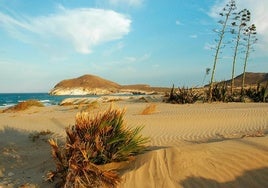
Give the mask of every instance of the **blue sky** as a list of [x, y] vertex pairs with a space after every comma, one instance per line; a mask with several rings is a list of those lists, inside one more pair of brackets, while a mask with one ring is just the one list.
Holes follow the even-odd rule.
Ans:
[[[206, 68], [213, 66], [213, 57], [214, 51], [209, 48], [214, 45], [215, 34], [211, 31], [217, 27], [217, 14], [227, 1], [226, 0], [135, 0], [13, 0], [0, 0], [0, 92], [48, 92], [59, 81], [80, 76], [86, 74], [93, 74], [116, 82], [120, 84], [131, 84], [144, 83], [153, 86], [165, 86], [170, 87], [173, 83], [177, 86], [201, 86]], [[253, 0], [237, 0], [238, 9], [247, 8], [252, 12], [252, 21], [257, 27], [259, 41], [255, 47], [255, 52], [251, 54], [247, 71], [254, 72], [268, 72], [268, 17], [265, 10], [268, 6], [268, 0], [258, 0], [258, 4]], [[229, 79], [231, 75], [232, 59], [230, 58], [232, 54], [228, 53], [229, 45], [223, 52], [216, 69], [216, 80]], [[237, 74], [242, 73], [242, 57], [239, 57], [236, 69]], [[210, 82], [208, 76], [204, 83]]]

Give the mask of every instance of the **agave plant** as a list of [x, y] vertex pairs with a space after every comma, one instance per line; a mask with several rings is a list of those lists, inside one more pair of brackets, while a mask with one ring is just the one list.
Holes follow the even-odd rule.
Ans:
[[[247, 89], [244, 90], [245, 95], [251, 99], [255, 102], [267, 102], [268, 94], [268, 84], [267, 82], [266, 86], [261, 86], [259, 83], [256, 88], [251, 88], [251, 87]], [[243, 97], [243, 92], [242, 95]]]
[[173, 86], [170, 93], [169, 99], [166, 101], [172, 103], [185, 104], [189, 103], [190, 104], [194, 103], [200, 99], [201, 93], [200, 93], [196, 91], [195, 92], [193, 88], [186, 88], [184, 87], [180, 88], [179, 87], [177, 91], [174, 90], [174, 84]]
[[144, 138], [139, 134], [142, 129], [143, 128], [139, 127], [133, 129], [127, 128], [123, 120], [125, 110], [114, 109], [111, 107], [106, 111], [93, 116], [88, 113], [84, 112], [77, 114], [75, 125], [71, 126], [66, 129], [67, 137], [65, 147], [61, 150], [54, 140], [50, 140], [49, 142], [52, 148], [52, 156], [54, 157], [56, 164], [56, 171], [48, 173], [48, 179], [52, 180], [55, 176], [59, 176], [62, 180], [62, 185], [65, 187], [114, 187], [119, 183], [120, 179], [116, 172], [112, 171], [105, 171], [100, 168], [100, 165], [112, 162], [117, 162], [127, 160], [132, 156], [141, 152], [146, 148], [145, 144], [148, 142], [148, 138]]

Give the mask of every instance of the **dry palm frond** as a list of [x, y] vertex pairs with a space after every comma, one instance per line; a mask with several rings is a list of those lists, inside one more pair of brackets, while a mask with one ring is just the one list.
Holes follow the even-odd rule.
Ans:
[[84, 112], [77, 114], [75, 125], [67, 128], [66, 131], [67, 137], [65, 147], [60, 149], [54, 140], [50, 140], [49, 142], [52, 148], [52, 155], [56, 164], [56, 171], [48, 174], [48, 179], [51, 180], [56, 176], [61, 178], [63, 187], [115, 187], [118, 183], [120, 179], [118, 175], [113, 171], [106, 171], [101, 169], [98, 165], [109, 163], [115, 161], [119, 161], [126, 160], [135, 154], [139, 153], [145, 149], [145, 144], [149, 140], [139, 135], [142, 129], [141, 127], [133, 129], [127, 128], [123, 120], [125, 110], [113, 109], [111, 106], [107, 111], [98, 114], [94, 116], [86, 112]]

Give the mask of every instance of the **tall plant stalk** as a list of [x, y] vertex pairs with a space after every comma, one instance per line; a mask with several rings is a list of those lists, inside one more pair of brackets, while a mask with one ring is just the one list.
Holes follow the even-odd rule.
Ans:
[[256, 33], [257, 35], [256, 28], [255, 24], [253, 24], [246, 29], [245, 30], [244, 35], [247, 37], [244, 39], [246, 42], [246, 48], [244, 64], [243, 72], [242, 83], [241, 89], [241, 93], [244, 94], [245, 81], [246, 73], [246, 69], [248, 60], [250, 53], [250, 52], [252, 49], [252, 45], [256, 43], [257, 42]]
[[235, 0], [231, 0], [223, 9], [223, 10], [220, 14], [220, 16], [224, 17], [224, 20], [220, 20], [219, 22], [222, 26], [221, 30], [218, 32], [219, 36], [219, 39], [216, 48], [215, 56], [214, 57], [213, 65], [211, 77], [209, 91], [209, 97], [208, 99], [211, 103], [212, 97], [212, 92], [214, 79], [216, 67], [218, 60], [219, 53], [222, 46], [223, 40], [226, 32], [227, 24], [231, 15], [231, 14], [236, 8]]
[[232, 29], [232, 34], [237, 34], [236, 39], [234, 51], [233, 61], [232, 66], [232, 70], [231, 93], [233, 96], [234, 84], [235, 68], [237, 56], [238, 50], [239, 45], [240, 45], [241, 34], [243, 30], [243, 28], [247, 25], [246, 23], [250, 21], [250, 14], [249, 10], [245, 9], [244, 9], [238, 13], [238, 14], [234, 19], [239, 21], [239, 25], [235, 22], [232, 23], [232, 26], [238, 26], [238, 30], [236, 33], [235, 29]]

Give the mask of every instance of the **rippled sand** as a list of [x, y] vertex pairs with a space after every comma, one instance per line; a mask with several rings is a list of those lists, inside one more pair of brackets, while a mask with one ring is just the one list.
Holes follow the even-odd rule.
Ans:
[[[149, 103], [128, 101], [117, 101], [114, 105], [127, 109], [125, 119], [127, 126], [144, 126], [142, 134], [151, 138], [149, 150], [132, 161], [123, 165], [114, 164], [114, 168], [118, 166], [122, 181], [118, 187], [126, 188], [137, 187], [205, 187], [268, 187], [268, 105], [259, 103], [224, 103], [181, 105], [177, 105], [161, 103], [156, 103], [156, 111], [149, 115], [141, 115], [141, 112]], [[33, 141], [30, 135], [33, 131], [49, 130], [55, 133], [53, 136], [63, 140], [65, 133], [63, 128], [74, 123], [74, 118], [79, 109], [68, 106], [63, 107], [53, 106], [54, 107], [34, 108], [23, 112], [13, 113], [0, 113], [0, 187], [16, 187], [28, 183], [27, 186], [53, 187], [53, 184], [43, 182], [42, 178], [48, 170], [53, 170], [55, 167], [50, 155], [50, 149], [46, 141], [47, 137], [41, 137]], [[102, 103], [94, 112], [100, 111], [108, 107], [110, 103]]]

